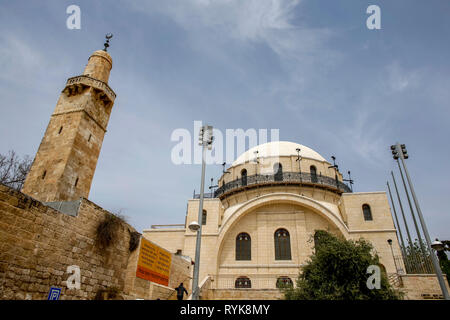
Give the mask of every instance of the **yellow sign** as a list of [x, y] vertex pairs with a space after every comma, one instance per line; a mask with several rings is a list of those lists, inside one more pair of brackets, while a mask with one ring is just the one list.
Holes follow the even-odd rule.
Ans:
[[171, 261], [171, 253], [161, 248], [147, 240], [141, 237], [141, 245], [138, 262], [136, 274], [137, 277], [167, 286], [168, 286], [170, 273]]

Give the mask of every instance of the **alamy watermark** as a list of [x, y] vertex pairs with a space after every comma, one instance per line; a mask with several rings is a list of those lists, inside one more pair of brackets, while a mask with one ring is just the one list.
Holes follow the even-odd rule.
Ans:
[[[212, 146], [212, 150], [206, 153], [205, 164], [222, 164], [223, 162], [230, 163], [234, 161], [237, 156], [241, 155], [248, 149], [269, 142], [275, 141], [279, 141], [279, 129], [270, 129], [270, 141], [268, 139], [269, 129], [256, 129], [252, 128], [245, 130], [240, 128], [236, 129], [226, 129], [225, 134], [220, 130], [214, 127], [213, 132], [214, 140]], [[184, 128], [175, 129], [172, 133], [170, 138], [172, 142], [178, 142], [171, 150], [171, 157], [172, 163], [176, 165], [187, 164], [202, 164], [202, 148], [198, 143], [198, 135], [202, 126], [202, 121], [194, 121], [192, 132]], [[250, 155], [243, 161], [258, 161], [258, 154]], [[275, 144], [269, 155], [276, 156], [280, 153]]]
[[79, 6], [77, 5], [71, 5], [67, 7], [66, 12], [69, 16], [66, 21], [66, 24], [67, 28], [71, 30], [76, 29], [81, 29], [81, 10]]
[[371, 5], [367, 8], [366, 13], [368, 14], [372, 14], [367, 18], [366, 23], [366, 25], [369, 30], [374, 30], [374, 29], [378, 30], [381, 29], [381, 10], [379, 6], [377, 5]]
[[81, 274], [80, 267], [76, 265], [70, 265], [72, 266], [68, 266], [66, 272], [71, 275], [67, 278], [66, 285], [68, 289], [75, 289], [79, 290], [81, 287]]
[[374, 289], [380, 289], [381, 287], [381, 270], [379, 266], [377, 265], [370, 265], [367, 269], [366, 273], [371, 274], [368, 278], [366, 282], [367, 287], [371, 290]]

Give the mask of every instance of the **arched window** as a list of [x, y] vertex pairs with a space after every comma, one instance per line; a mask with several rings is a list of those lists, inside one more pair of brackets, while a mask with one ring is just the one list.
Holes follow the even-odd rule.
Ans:
[[292, 281], [289, 277], [283, 276], [278, 278], [276, 284], [276, 288], [282, 288], [291, 287], [293, 286], [293, 282]]
[[242, 186], [246, 186], [247, 184], [247, 170], [245, 169], [244, 168], [241, 172], [241, 180]]
[[318, 182], [317, 173], [316, 167], [312, 165], [313, 166], [310, 166], [311, 182], [316, 183]]
[[203, 210], [202, 215], [202, 225], [206, 225], [207, 221], [207, 211], [205, 210]]
[[290, 239], [289, 232], [285, 229], [279, 229], [275, 232], [274, 236], [275, 252], [275, 260], [291, 260], [291, 254]]
[[365, 221], [369, 221], [373, 220], [372, 217], [372, 215], [370, 207], [368, 204], [364, 204], [362, 207], [364, 218]]
[[273, 168], [274, 172], [274, 180], [277, 181], [281, 181], [283, 180], [283, 176], [282, 165], [279, 163], [275, 163]]
[[251, 280], [247, 277], [243, 276], [238, 278], [237, 278], [235, 282], [235, 288], [251, 288]]
[[250, 236], [246, 233], [240, 233], [236, 238], [236, 260], [251, 260], [251, 240]]

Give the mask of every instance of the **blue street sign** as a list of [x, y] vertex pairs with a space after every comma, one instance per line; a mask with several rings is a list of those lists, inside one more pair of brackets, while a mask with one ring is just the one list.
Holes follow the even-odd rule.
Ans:
[[61, 288], [53, 287], [51, 287], [49, 293], [47, 301], [48, 300], [59, 300], [60, 295], [61, 291]]

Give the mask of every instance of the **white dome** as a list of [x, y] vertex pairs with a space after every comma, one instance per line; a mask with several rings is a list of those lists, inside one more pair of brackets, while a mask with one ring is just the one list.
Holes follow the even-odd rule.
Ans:
[[285, 141], [275, 141], [262, 144], [254, 147], [248, 150], [239, 156], [232, 164], [232, 166], [236, 166], [255, 159], [255, 151], [258, 151], [258, 157], [273, 157], [280, 156], [278, 157], [289, 156], [297, 156], [298, 154], [296, 150], [298, 147], [300, 150], [300, 156], [303, 158], [307, 158], [319, 161], [326, 162], [326, 160], [318, 153], [312, 149], [303, 145], [291, 142]]

